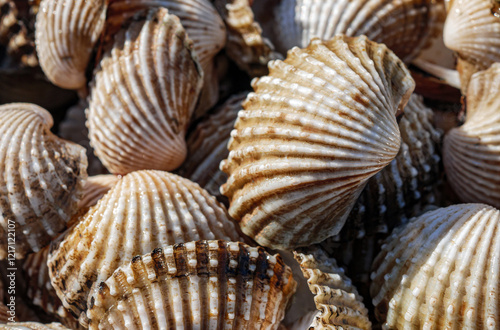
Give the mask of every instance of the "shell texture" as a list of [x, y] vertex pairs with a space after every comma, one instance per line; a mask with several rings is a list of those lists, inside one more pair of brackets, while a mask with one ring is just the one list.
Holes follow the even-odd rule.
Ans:
[[192, 48], [192, 44], [177, 17], [170, 15], [166, 8], [154, 8], [147, 11], [140, 11], [115, 37], [114, 43], [108, 48], [95, 74], [87, 113], [90, 141], [96, 154], [110, 172], [116, 174], [125, 174], [135, 170], [148, 169], [171, 170], [176, 168], [184, 161], [187, 151], [185, 140], [186, 131], [203, 83], [203, 74]]
[[13, 103], [0, 106], [0, 259], [7, 258], [8, 244], [7, 238], [15, 236], [15, 258], [22, 259], [28, 252], [35, 252], [49, 244], [52, 239], [65, 229], [72, 215], [77, 211], [76, 207], [82, 191], [83, 182], [86, 178], [86, 170], [87, 162], [84, 148], [56, 137], [50, 131], [53, 121], [51, 115], [44, 109], [33, 104], [21, 103]]
[[500, 208], [500, 101], [497, 94], [500, 89], [500, 64], [496, 63], [488, 70], [474, 74], [471, 79], [467, 94], [467, 119], [463, 125], [448, 132], [444, 140], [443, 153], [443, 160], [449, 183], [462, 202], [482, 202]]
[[[79, 223], [68, 232], [61, 242], [55, 245], [49, 256], [48, 264], [52, 283], [66, 308], [70, 309], [77, 315], [86, 310], [88, 296], [93, 282], [97, 285], [108, 278], [116, 268], [129, 261], [135, 256], [150, 252], [158, 247], [201, 239], [223, 239], [233, 241], [243, 240], [223, 206], [196, 184], [188, 180], [166, 172], [156, 171], [138, 171], [126, 175], [81, 218]], [[85, 324], [85, 315], [80, 322]]]
[[95, 205], [99, 199], [103, 197], [121, 178], [120, 176], [110, 175], [99, 175], [93, 176], [87, 179], [83, 188], [83, 195], [78, 207], [81, 209], [88, 208]]
[[[136, 257], [129, 263], [117, 269], [110, 278], [99, 285], [99, 290], [93, 297], [88, 313], [91, 329], [107, 329], [129, 327], [153, 329], [177, 329], [184, 328], [215, 329], [277, 329], [280, 321], [284, 316], [284, 310], [295, 289], [295, 285], [290, 268], [284, 264], [279, 255], [270, 255], [262, 248], [253, 248], [239, 242], [212, 241], [190, 242], [156, 249], [151, 253]], [[155, 296], [155, 301], [146, 298]]]
[[5, 330], [11, 329], [20, 330], [71, 330], [59, 323], [56, 323], [44, 324], [36, 322], [12, 322], [14, 323], [9, 323], [0, 325], [0, 329]]
[[2, 302], [0, 302], [0, 327], [2, 323], [7, 323], [10, 316], [8, 313], [9, 311], [8, 307]]
[[243, 105], [244, 110], [240, 111], [228, 145], [229, 157], [221, 163], [221, 169], [230, 176], [220, 191], [230, 199], [229, 213], [238, 220], [243, 231], [262, 245], [275, 248], [287, 249], [319, 242], [339, 232], [348, 214], [369, 178], [389, 164], [399, 151], [400, 137], [395, 114], [403, 109], [414, 87], [414, 82], [401, 61], [385, 46], [369, 41], [364, 37], [353, 38], [338, 36], [326, 43], [315, 39], [307, 49], [294, 48], [290, 51], [286, 60], [269, 62], [270, 75], [253, 81], [254, 93], [250, 93]]
[[442, 2], [433, 0], [401, 0], [397, 1], [385, 0], [283, 0], [275, 10], [276, 22], [276, 39], [275, 44], [278, 50], [283, 53], [295, 46], [306, 47], [313, 38], [329, 40], [338, 34], [344, 34], [348, 36], [355, 36], [366, 35], [370, 40], [385, 44], [399, 57], [407, 63], [417, 56], [419, 52], [429, 44], [433, 37], [441, 32], [445, 16], [445, 10]]
[[377, 316], [384, 323], [383, 327], [389, 329], [497, 329], [500, 321], [499, 283], [500, 263], [500, 212], [490, 206], [479, 204], [460, 204], [432, 211], [412, 220], [407, 226], [397, 228], [386, 241], [373, 266], [371, 293]]

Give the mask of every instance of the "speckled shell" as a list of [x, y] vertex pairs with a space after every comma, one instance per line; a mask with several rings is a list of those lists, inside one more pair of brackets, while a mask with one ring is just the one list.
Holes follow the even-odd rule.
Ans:
[[83, 190], [83, 194], [78, 207], [81, 209], [90, 207], [95, 205], [99, 199], [109, 191], [121, 178], [121, 176], [109, 175], [96, 175], [88, 178], [85, 183]]
[[135, 170], [148, 169], [173, 170], [183, 162], [187, 153], [185, 139], [186, 131], [203, 83], [203, 74], [193, 50], [193, 45], [176, 16], [169, 14], [167, 9], [155, 8], [147, 11], [141, 11], [116, 35], [114, 43], [108, 48], [95, 73], [87, 114], [90, 142], [99, 158], [112, 174], [125, 174]]
[[290, 51], [286, 60], [269, 62], [270, 75], [254, 80], [252, 85], [256, 93], [250, 93], [243, 105], [244, 111], [240, 111], [228, 145], [230, 152], [228, 159], [221, 163], [221, 169], [229, 175], [227, 183], [220, 190], [230, 201], [229, 214], [239, 221], [243, 231], [262, 245], [275, 248], [287, 249], [319, 242], [339, 232], [348, 214], [368, 179], [392, 161], [399, 151], [400, 138], [396, 115], [405, 105], [414, 87], [414, 82], [401, 61], [385, 46], [369, 41], [364, 37], [353, 38], [338, 36], [329, 42], [313, 41], [307, 49], [294, 48]]
[[433, 36], [440, 34], [445, 17], [445, 10], [442, 1], [428, 0], [419, 1], [413, 0], [390, 1], [384, 0], [283, 0], [275, 10], [276, 22], [276, 46], [283, 54], [294, 46], [305, 47], [314, 38], [329, 40], [338, 34], [345, 34], [349, 36], [355, 36], [366, 35], [370, 40], [385, 44], [392, 50], [404, 61], [408, 62], [415, 58], [422, 49], [427, 46]]
[[89, 308], [90, 329], [120, 329], [126, 327], [154, 329], [174, 329], [185, 328], [216, 329], [276, 329], [284, 315], [285, 308], [295, 289], [295, 285], [290, 268], [285, 265], [279, 255], [270, 255], [262, 248], [252, 248], [242, 243], [218, 241], [198, 241], [155, 249], [152, 253], [133, 258], [132, 262], [118, 268], [107, 281], [99, 285], [99, 291], [92, 297]]
[[45, 324], [34, 322], [15, 322], [13, 323], [9, 323], [0, 325], [0, 328], [3, 330], [13, 329], [18, 330], [71, 330], [64, 326], [59, 323], [55, 323]]
[[100, 282], [106, 280], [116, 268], [129, 261], [136, 255], [141, 255], [161, 246], [202, 239], [225, 239], [238, 242], [243, 239], [237, 231], [235, 225], [228, 215], [224, 207], [196, 184], [188, 180], [166, 172], [156, 171], [137, 171], [125, 176], [81, 218], [79, 223], [67, 233], [62, 242], [54, 244], [54, 250], [50, 253], [48, 263], [52, 283], [66, 308], [73, 310], [77, 315], [86, 309], [88, 295], [94, 282]]
[[498, 96], [500, 88], [500, 64], [494, 64], [490, 69], [474, 74], [471, 79], [467, 94], [467, 119], [463, 125], [448, 132], [444, 140], [443, 153], [443, 159], [449, 183], [462, 202], [482, 202], [500, 208], [500, 100]]
[[[44, 109], [36, 105], [24, 103], [13, 103], [0, 106], [0, 186], [0, 259], [6, 258], [8, 250], [8, 237], [15, 235], [15, 258], [22, 259], [28, 252], [37, 251], [49, 244], [52, 239], [65, 229], [68, 221], [77, 210], [77, 204], [82, 192], [83, 182], [86, 178], [86, 170], [87, 162], [84, 148], [56, 137], [50, 131], [53, 121], [51, 115]], [[12, 235], [7, 234], [13, 229]]]
[[396, 229], [388, 239], [376, 259], [373, 266], [371, 293], [378, 317], [387, 329], [445, 329], [497, 329], [500, 323], [499, 294], [500, 274], [500, 212], [490, 206], [479, 204], [461, 204], [435, 210], [412, 220], [407, 226]]
[[47, 77], [54, 84], [65, 89], [77, 89], [86, 85], [85, 73], [94, 47], [99, 38], [104, 26], [106, 15], [106, 2], [102, 0], [88, 0], [84, 1], [74, 0], [42, 0], [36, 21], [35, 39], [40, 65]]

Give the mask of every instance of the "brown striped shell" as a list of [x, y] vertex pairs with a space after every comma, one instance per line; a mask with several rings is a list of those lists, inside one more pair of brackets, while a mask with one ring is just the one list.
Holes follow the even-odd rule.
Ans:
[[99, 199], [103, 197], [121, 178], [121, 176], [109, 175], [99, 175], [95, 176], [92, 176], [87, 179], [83, 188], [82, 198], [79, 203], [79, 209], [87, 208], [95, 205]]
[[0, 327], [1, 325], [1, 324], [9, 322], [9, 317], [11, 317], [11, 315], [9, 313], [9, 308], [1, 302], [0, 303]]

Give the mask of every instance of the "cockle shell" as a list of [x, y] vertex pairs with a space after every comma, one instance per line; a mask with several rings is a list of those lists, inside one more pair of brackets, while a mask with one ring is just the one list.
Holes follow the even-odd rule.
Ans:
[[45, 324], [34, 322], [12, 322], [14, 323], [9, 323], [0, 325], [0, 329], [5, 330], [10, 330], [8, 329], [17, 330], [71, 330], [64, 326], [59, 323], [55, 323]]
[[412, 220], [407, 226], [397, 228], [387, 240], [373, 266], [371, 292], [377, 315], [387, 329], [481, 329], [497, 329], [500, 323], [499, 295], [500, 219], [500, 212], [490, 206], [479, 204], [461, 204], [435, 210]]
[[109, 191], [121, 178], [121, 176], [109, 175], [99, 175], [95, 176], [92, 176], [87, 179], [83, 188], [82, 198], [79, 203], [79, 209], [87, 208], [95, 205], [99, 199]]
[[98, 290], [90, 300], [88, 315], [90, 322], [90, 329], [120, 329], [126, 327], [154, 329], [178, 329], [182, 328], [211, 329], [277, 329], [289, 300], [295, 290], [295, 285], [290, 268], [284, 264], [279, 255], [270, 255], [262, 248], [249, 247], [242, 242], [206, 241], [188, 242], [156, 249], [151, 253], [136, 257], [129, 263], [117, 269], [106, 282], [101, 283]]
[[[0, 174], [0, 244], [0, 259], [6, 258], [8, 252], [21, 260], [27, 253], [39, 250], [50, 243], [52, 239], [65, 229], [71, 217], [77, 210], [77, 204], [82, 192], [83, 182], [86, 178], [86, 170], [87, 162], [84, 148], [56, 137], [50, 131], [53, 121], [51, 115], [44, 109], [36, 105], [24, 103], [13, 103], [0, 106]], [[15, 236], [15, 251], [8, 250], [9, 239]]]
[[[85, 311], [87, 304], [87, 297], [94, 282], [98, 283], [107, 279], [117, 267], [131, 260], [134, 256], [143, 254], [161, 246], [202, 239], [224, 239], [234, 241], [243, 240], [223, 206], [196, 184], [188, 180], [166, 172], [156, 171], [138, 171], [126, 175], [81, 218], [79, 223], [68, 232], [61, 242], [55, 244], [49, 256], [48, 264], [52, 283], [66, 308], [70, 309], [77, 315]], [[85, 323], [85, 318], [80, 321]]]
[[90, 141], [96, 154], [110, 172], [117, 174], [125, 174], [135, 170], [148, 169], [173, 170], [183, 162], [187, 153], [185, 139], [186, 131], [203, 83], [203, 74], [193, 50], [193, 46], [177, 17], [169, 14], [167, 9], [156, 8], [146, 11], [140, 11], [115, 37], [114, 43], [109, 46], [95, 74], [87, 113]]
[[363, 37], [354, 38], [338, 36], [326, 43], [315, 39], [307, 49], [293, 48], [285, 61], [274, 61], [269, 63], [270, 75], [252, 81], [255, 93], [250, 93], [243, 105], [244, 110], [240, 111], [228, 145], [230, 152], [228, 159], [221, 163], [221, 169], [229, 175], [227, 183], [220, 190], [230, 201], [229, 214], [238, 220], [243, 231], [262, 245], [275, 248], [287, 249], [319, 242], [339, 232], [348, 214], [368, 179], [392, 161], [399, 151], [401, 142], [395, 114], [403, 109], [414, 87], [414, 82], [401, 61], [384, 45], [374, 43]]
[[500, 208], [500, 101], [498, 94], [500, 87], [500, 64], [496, 63], [490, 69], [474, 74], [470, 81], [467, 93], [467, 119], [463, 125], [448, 132], [444, 140], [443, 153], [443, 160], [449, 183], [462, 202], [482, 202]]

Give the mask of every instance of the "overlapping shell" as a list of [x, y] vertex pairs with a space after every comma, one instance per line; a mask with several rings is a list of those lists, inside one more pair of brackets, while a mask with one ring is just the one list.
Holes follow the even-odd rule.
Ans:
[[[109, 279], [99, 285], [99, 291], [92, 297], [88, 313], [90, 321], [90, 329], [108, 329], [130, 327], [153, 329], [198, 328], [203, 329], [277, 329], [282, 318], [287, 304], [295, 289], [295, 285], [290, 268], [285, 265], [279, 255], [270, 255], [261, 248], [252, 248], [242, 243], [219, 241], [196, 241], [155, 249], [152, 253], [136, 257], [129, 263], [117, 269]], [[155, 297], [153, 301], [147, 297]]]
[[369, 41], [364, 37], [353, 38], [338, 36], [327, 42], [313, 41], [307, 49], [294, 48], [290, 51], [286, 60], [269, 62], [270, 75], [253, 81], [254, 92], [249, 95], [240, 112], [228, 145], [230, 152], [228, 159], [221, 163], [221, 169], [230, 176], [220, 191], [230, 199], [230, 214], [239, 221], [243, 231], [263, 246], [286, 249], [318, 242], [339, 232], [348, 214], [368, 179], [392, 161], [399, 151], [401, 142], [395, 114], [403, 109], [414, 87], [414, 82], [401, 61], [385, 46]]
[[371, 291], [376, 311], [385, 328], [396, 329], [421, 329], [442, 328], [469, 329], [475, 328], [496, 329], [500, 323], [499, 295], [500, 273], [500, 211], [486, 205], [478, 204], [461, 204], [435, 210], [412, 220], [407, 226], [396, 229], [386, 242], [374, 263], [373, 281]]
[[[39, 250], [50, 243], [51, 239], [64, 230], [71, 217], [77, 210], [77, 204], [82, 192], [83, 182], [86, 178], [86, 170], [87, 162], [84, 148], [58, 138], [49, 131], [53, 123], [50, 113], [37, 105], [22, 103], [14, 103], [0, 106], [0, 259], [6, 258], [8, 252], [14, 254], [17, 259], [22, 259], [26, 253]], [[9, 250], [8, 245], [15, 242], [15, 251]]]
[[203, 83], [203, 74], [193, 51], [193, 45], [177, 17], [169, 14], [167, 9], [155, 8], [147, 11], [142, 11], [135, 15], [126, 28], [122, 29], [115, 37], [114, 43], [107, 50], [95, 74], [87, 115], [90, 141], [97, 155], [110, 172], [117, 174], [125, 174], [134, 170], [147, 169], [173, 170], [182, 163], [187, 153], [185, 139], [186, 131]]
[[99, 199], [109, 191], [121, 178], [120, 176], [110, 175], [98, 175], [96, 176], [92, 176], [87, 179], [84, 186], [83, 191], [82, 198], [79, 203], [79, 209], [87, 208], [95, 205]]

